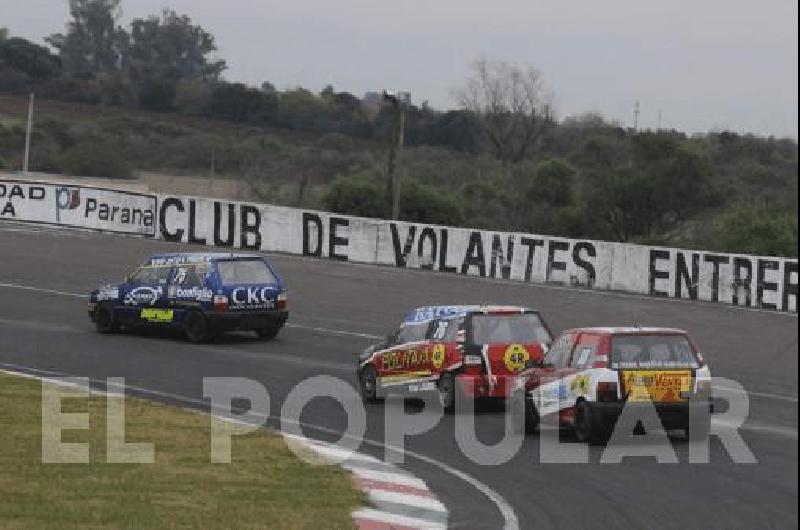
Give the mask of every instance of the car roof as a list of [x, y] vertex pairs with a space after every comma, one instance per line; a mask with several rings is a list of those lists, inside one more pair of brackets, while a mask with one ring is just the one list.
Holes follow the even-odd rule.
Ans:
[[620, 326], [615, 327], [592, 327], [576, 328], [566, 331], [569, 333], [591, 333], [609, 335], [622, 335], [624, 334], [631, 335], [665, 334], [688, 335], [685, 330], [675, 328], [659, 327]]
[[509, 313], [536, 312], [536, 310], [519, 306], [497, 305], [437, 305], [435, 306], [425, 306], [419, 307], [409, 312], [404, 319], [404, 324], [411, 324], [424, 323], [436, 319], [450, 319], [462, 317], [472, 313]]
[[145, 262], [146, 264], [161, 263], [193, 263], [211, 261], [223, 259], [244, 259], [261, 258], [261, 256], [251, 253], [217, 252], [181, 252], [177, 253], [167, 253], [151, 255]]

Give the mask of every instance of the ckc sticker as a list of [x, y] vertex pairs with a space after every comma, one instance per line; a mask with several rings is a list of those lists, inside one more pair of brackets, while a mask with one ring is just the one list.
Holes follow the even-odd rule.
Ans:
[[511, 372], [519, 372], [524, 370], [526, 364], [530, 357], [529, 352], [522, 345], [514, 344], [507, 348], [504, 354], [504, 362], [507, 369]]

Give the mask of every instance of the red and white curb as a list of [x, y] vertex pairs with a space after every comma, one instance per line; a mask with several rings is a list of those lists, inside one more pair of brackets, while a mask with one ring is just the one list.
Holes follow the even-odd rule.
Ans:
[[283, 434], [287, 441], [300, 444], [324, 459], [328, 458], [339, 462], [342, 467], [352, 473], [354, 485], [366, 494], [370, 506], [355, 510], [352, 515], [356, 528], [363, 530], [443, 529], [447, 528], [448, 510], [433, 494], [424, 481], [391, 464], [386, 463], [370, 455], [342, 450], [324, 442], [287, 434]]

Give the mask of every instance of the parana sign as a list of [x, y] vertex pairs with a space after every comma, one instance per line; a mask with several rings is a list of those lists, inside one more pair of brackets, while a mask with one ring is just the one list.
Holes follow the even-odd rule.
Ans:
[[1, 180], [0, 185], [0, 220], [15, 220], [133, 234], [154, 237], [156, 233], [155, 217], [157, 209], [157, 196], [124, 191], [75, 185], [66, 185], [27, 181]]

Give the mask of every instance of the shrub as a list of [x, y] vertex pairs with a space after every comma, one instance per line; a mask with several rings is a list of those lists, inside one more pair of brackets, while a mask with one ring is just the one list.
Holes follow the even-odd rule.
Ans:
[[714, 248], [728, 252], [754, 254], [756, 255], [798, 257], [798, 219], [796, 213], [784, 210], [769, 209], [765, 207], [756, 207], [748, 205], [739, 205], [731, 208], [720, 217], [715, 225], [714, 234]]
[[367, 217], [381, 218], [384, 214], [385, 194], [377, 181], [366, 173], [358, 173], [353, 175], [336, 177], [323, 196], [321, 201], [324, 209], [337, 213]]
[[61, 163], [64, 171], [70, 174], [80, 176], [90, 176], [106, 178], [130, 178], [132, 174], [132, 166], [126, 158], [123, 150], [115, 143], [102, 140], [97, 140], [93, 142], [83, 142], [68, 150], [63, 155]]

